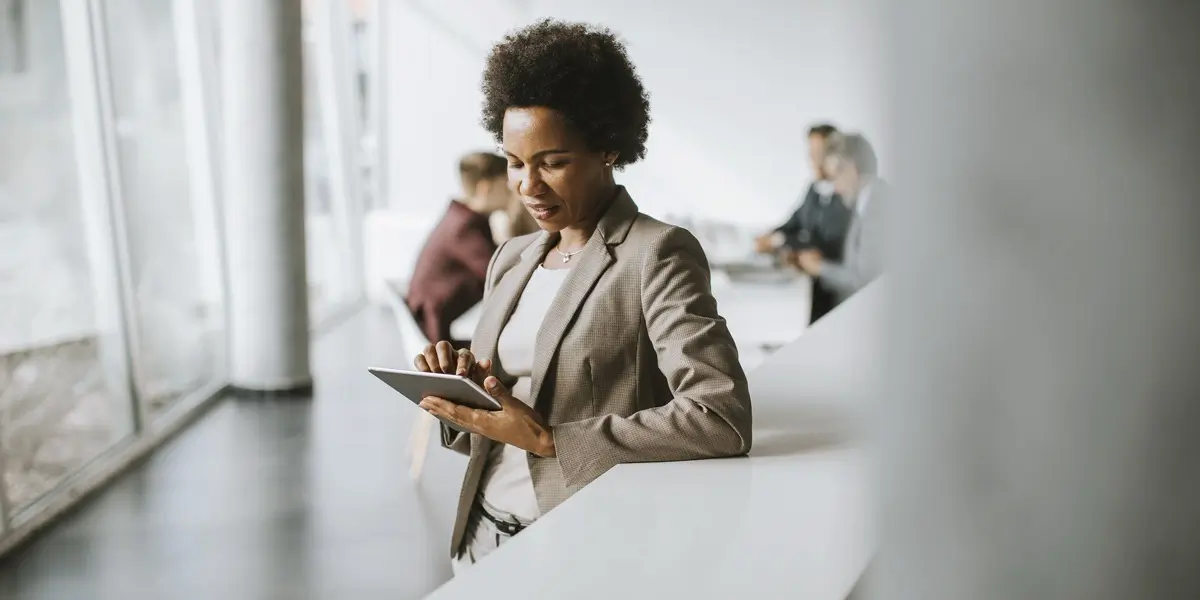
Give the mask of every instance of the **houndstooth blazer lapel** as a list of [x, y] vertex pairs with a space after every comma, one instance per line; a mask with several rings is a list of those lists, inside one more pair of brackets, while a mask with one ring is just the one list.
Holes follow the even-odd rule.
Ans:
[[545, 317], [536, 339], [534, 362], [531, 379], [530, 402], [545, 415], [546, 407], [538, 407], [539, 395], [549, 367], [558, 355], [562, 339], [584, 304], [598, 280], [615, 261], [611, 246], [621, 244], [638, 213], [637, 207], [623, 187], [619, 187], [615, 198], [580, 254], [578, 264], [571, 269]]

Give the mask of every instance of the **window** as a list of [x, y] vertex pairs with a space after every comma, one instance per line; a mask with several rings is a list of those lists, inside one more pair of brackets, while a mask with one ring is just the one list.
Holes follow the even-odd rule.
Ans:
[[6, 249], [0, 253], [0, 433], [4, 488], [8, 502], [0, 505], [18, 513], [134, 430], [117, 305], [103, 286], [111, 286], [112, 256], [108, 225], [82, 195], [75, 155], [75, 138], [58, 1], [25, 4], [30, 53], [25, 76], [9, 83], [17, 93], [0, 94], [0, 198], [0, 235]]
[[189, 153], [180, 78], [184, 67], [179, 64], [173, 3], [159, 0], [106, 0], [104, 14], [120, 179], [121, 207], [124, 213], [135, 322], [134, 362], [138, 395], [148, 419], [153, 420], [181, 398], [205, 388], [221, 375], [224, 352], [224, 321], [221, 306], [222, 294], [215, 243], [200, 243], [214, 237], [215, 213], [203, 204], [213, 199], [196, 197], [190, 184]]

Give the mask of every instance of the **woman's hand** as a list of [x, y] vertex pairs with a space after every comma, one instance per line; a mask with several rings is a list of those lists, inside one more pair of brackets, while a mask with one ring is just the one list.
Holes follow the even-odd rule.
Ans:
[[492, 362], [489, 360], [475, 361], [474, 356], [468, 349], [455, 350], [448, 341], [440, 341], [425, 348], [424, 352], [415, 358], [415, 364], [417, 371], [448, 374], [454, 374], [469, 378], [478, 385], [483, 386], [485, 380], [491, 373]]
[[513, 397], [507, 388], [494, 376], [487, 376], [484, 381], [484, 389], [501, 404], [502, 410], [496, 411], [481, 410], [459, 405], [442, 398], [431, 396], [422, 399], [420, 407], [437, 417], [454, 424], [464, 430], [480, 434], [495, 441], [511, 445], [543, 457], [552, 457], [556, 455], [552, 429], [537, 412], [520, 400]]

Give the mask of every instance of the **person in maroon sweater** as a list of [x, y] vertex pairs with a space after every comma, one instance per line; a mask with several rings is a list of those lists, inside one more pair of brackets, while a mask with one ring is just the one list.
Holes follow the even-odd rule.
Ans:
[[505, 158], [489, 153], [475, 153], [462, 157], [459, 167], [465, 198], [452, 200], [444, 216], [431, 233], [418, 257], [409, 286], [406, 303], [428, 340], [450, 340], [458, 347], [469, 347], [469, 340], [451, 340], [451, 323], [482, 300], [487, 266], [497, 247], [489, 222], [491, 213], [506, 210], [510, 205], [512, 196], [507, 184], [507, 164]]

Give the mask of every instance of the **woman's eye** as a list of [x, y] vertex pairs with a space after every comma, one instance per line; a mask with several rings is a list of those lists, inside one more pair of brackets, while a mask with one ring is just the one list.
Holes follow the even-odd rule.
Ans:
[[508, 169], [519, 169], [523, 167], [523, 165], [519, 163], [509, 163], [508, 165]]
[[546, 168], [555, 169], [560, 168], [569, 164], [565, 162], [548, 162], [543, 164]]

